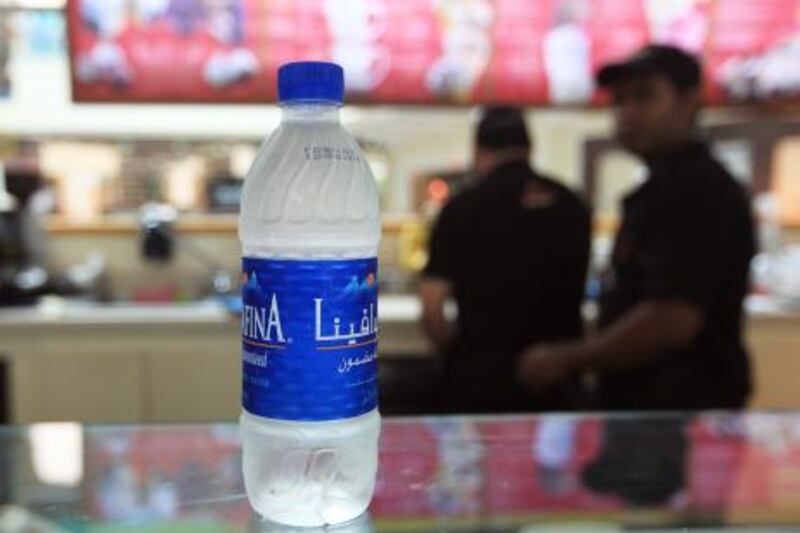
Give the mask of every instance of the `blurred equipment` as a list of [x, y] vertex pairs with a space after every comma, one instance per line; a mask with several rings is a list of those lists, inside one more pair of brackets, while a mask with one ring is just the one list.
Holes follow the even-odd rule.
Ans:
[[149, 203], [142, 206], [140, 213], [141, 245], [142, 256], [147, 260], [154, 262], [167, 262], [173, 257], [174, 239], [173, 224], [177, 218], [177, 211], [171, 206], [165, 204]]
[[465, 170], [455, 170], [451, 169], [421, 175], [416, 177], [414, 187], [414, 210], [429, 221], [435, 219], [443, 205], [453, 196], [467, 188], [474, 183], [475, 177], [471, 171]]
[[757, 288], [771, 295], [783, 306], [789, 308], [800, 308], [800, 245], [792, 244], [781, 247], [773, 253], [765, 252], [758, 255], [754, 260], [752, 266], [753, 277]]
[[64, 533], [66, 530], [40, 517], [21, 507], [13, 505], [7, 505], [0, 508], [0, 530], [7, 533]]
[[28, 209], [29, 200], [41, 185], [41, 177], [36, 171], [28, 169], [7, 170], [0, 164], [0, 306], [27, 303], [47, 289], [48, 275], [43, 266], [43, 249], [42, 234], [35, 220]]
[[46, 265], [47, 245], [44, 232], [39, 222], [39, 216], [47, 207], [49, 199], [43, 189], [43, 180], [38, 168], [29, 163], [17, 162], [12, 165], [0, 166], [0, 306], [32, 304], [37, 298], [46, 294], [71, 295], [95, 292], [105, 271], [105, 260], [99, 252], [91, 254], [85, 263], [70, 267], [64, 275], [55, 275], [48, 271]]
[[231, 273], [224, 269], [213, 256], [188, 239], [178, 239], [174, 229], [178, 214], [175, 208], [167, 204], [149, 203], [142, 206], [140, 213], [141, 251], [142, 257], [147, 261], [165, 263], [171, 260], [177, 246], [196, 261], [208, 269], [209, 273], [209, 285], [213, 294], [222, 295], [230, 293], [235, 288], [234, 279]]
[[218, 175], [211, 179], [207, 186], [207, 204], [210, 211], [215, 212], [230, 212], [234, 213], [238, 212], [239, 208], [244, 180], [231, 175]]

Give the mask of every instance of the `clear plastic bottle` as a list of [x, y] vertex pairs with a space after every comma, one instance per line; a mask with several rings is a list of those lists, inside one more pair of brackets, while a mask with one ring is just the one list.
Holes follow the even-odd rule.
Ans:
[[380, 418], [377, 407], [377, 254], [380, 236], [379, 206], [376, 184], [355, 140], [340, 126], [339, 111], [343, 98], [343, 71], [332, 63], [304, 62], [285, 65], [278, 70], [278, 92], [283, 114], [281, 125], [262, 145], [244, 185], [239, 232], [243, 251], [243, 407], [240, 423], [243, 447], [243, 468], [246, 490], [252, 506], [265, 519], [293, 526], [315, 526], [340, 523], [356, 518], [366, 510], [373, 494], [377, 467]]

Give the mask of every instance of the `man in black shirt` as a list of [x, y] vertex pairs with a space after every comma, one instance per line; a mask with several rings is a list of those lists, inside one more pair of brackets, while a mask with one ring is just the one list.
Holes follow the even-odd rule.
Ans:
[[[522, 113], [512, 108], [496, 108], [486, 111], [477, 129], [474, 161], [479, 183], [451, 200], [442, 211], [431, 235], [429, 260], [418, 288], [423, 305], [423, 328], [444, 360], [444, 377], [440, 392], [443, 409], [452, 412], [498, 412], [570, 407], [576, 387], [571, 383], [537, 397], [525, 390], [515, 379], [515, 366], [522, 350], [532, 343], [576, 339], [582, 335], [581, 310], [590, 243], [590, 218], [582, 202], [569, 189], [532, 171], [528, 162], [531, 145]], [[452, 296], [458, 305], [458, 320], [453, 327], [444, 316], [445, 301]]]
[[599, 84], [611, 90], [618, 137], [621, 144], [644, 161], [649, 169], [649, 179], [624, 200], [624, 212], [601, 302], [600, 333], [584, 341], [535, 346], [527, 352], [518, 369], [521, 380], [534, 390], [546, 388], [587, 370], [599, 374], [598, 407], [605, 409], [699, 409], [744, 407], [750, 391], [749, 361], [742, 340], [742, 308], [748, 285], [749, 264], [754, 252], [753, 228], [747, 195], [726, 170], [714, 159], [707, 146], [695, 136], [695, 121], [701, 102], [701, 69], [696, 59], [673, 47], [648, 46], [627, 61], [607, 66], [598, 73]]

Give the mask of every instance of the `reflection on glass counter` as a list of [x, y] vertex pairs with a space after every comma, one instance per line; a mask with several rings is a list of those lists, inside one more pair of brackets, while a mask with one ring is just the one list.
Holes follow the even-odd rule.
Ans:
[[[559, 415], [536, 417], [472, 417], [388, 419], [383, 426], [377, 489], [368, 516], [333, 531], [540, 531], [547, 525], [582, 526], [586, 531], [650, 528], [681, 530], [686, 527], [795, 526], [800, 524], [800, 413], [715, 414], [691, 415]], [[96, 530], [223, 531], [287, 531], [280, 526], [262, 523], [253, 516], [243, 490], [239, 435], [236, 425], [152, 426], [82, 426], [75, 424], [47, 424], [0, 429], [0, 496], [8, 505], [0, 510], [0, 520], [44, 520], [56, 531]]]

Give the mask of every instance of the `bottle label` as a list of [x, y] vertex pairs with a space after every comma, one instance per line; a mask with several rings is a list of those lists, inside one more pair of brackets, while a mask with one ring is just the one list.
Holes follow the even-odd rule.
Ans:
[[377, 341], [378, 331], [377, 308], [377, 262], [376, 258], [329, 261], [281, 260], [245, 257], [243, 261], [242, 318], [243, 388], [242, 399], [243, 408], [254, 415], [277, 419], [317, 421], [349, 418], [369, 412], [377, 406]]

